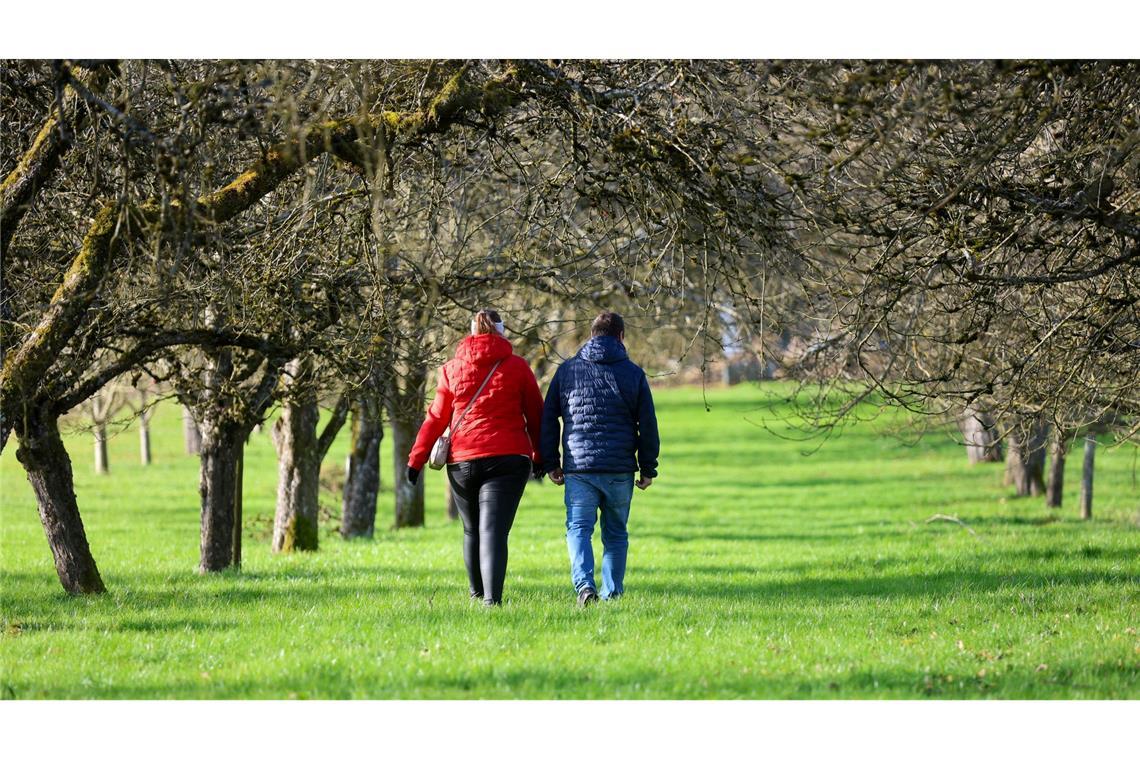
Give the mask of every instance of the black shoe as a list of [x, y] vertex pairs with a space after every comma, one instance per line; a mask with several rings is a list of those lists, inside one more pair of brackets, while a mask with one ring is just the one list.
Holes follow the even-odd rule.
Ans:
[[599, 600], [595, 589], [589, 586], [585, 586], [578, 592], [577, 603], [579, 607], [584, 607]]

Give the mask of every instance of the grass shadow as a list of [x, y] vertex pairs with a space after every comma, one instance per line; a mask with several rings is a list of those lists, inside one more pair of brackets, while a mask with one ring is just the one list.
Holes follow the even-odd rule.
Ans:
[[[1005, 591], [1041, 590], [1067, 586], [1090, 586], [1103, 583], [1115, 584], [1140, 597], [1140, 576], [1116, 571], [1073, 571], [1058, 573], [1002, 573], [967, 571], [945, 571], [929, 573], [867, 577], [833, 576], [795, 580], [739, 581], [724, 585], [724, 569], [693, 567], [692, 571], [704, 581], [694, 582], [677, 578], [677, 574], [653, 568], [642, 568], [639, 573], [646, 577], [636, 580], [636, 588], [641, 592], [737, 602], [749, 598], [793, 600], [807, 604], [865, 599], [927, 598], [964, 593], [991, 593]], [[782, 568], [773, 568], [758, 574], [777, 575], [787, 571]], [[668, 575], [668, 580], [658, 578]]]

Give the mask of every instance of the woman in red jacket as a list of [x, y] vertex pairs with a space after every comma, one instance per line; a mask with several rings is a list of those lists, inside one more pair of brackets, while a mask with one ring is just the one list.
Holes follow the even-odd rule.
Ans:
[[436, 394], [409, 456], [407, 478], [415, 484], [434, 444], [448, 426], [468, 409], [456, 428], [452, 429], [447, 471], [455, 502], [464, 525], [464, 556], [472, 598], [482, 598], [486, 605], [500, 605], [507, 563], [507, 539], [528, 477], [540, 472], [539, 445], [543, 400], [535, 377], [525, 359], [514, 354], [498, 313], [492, 310], [480, 310], [472, 321], [472, 334], [461, 341], [453, 358], [441, 367]]

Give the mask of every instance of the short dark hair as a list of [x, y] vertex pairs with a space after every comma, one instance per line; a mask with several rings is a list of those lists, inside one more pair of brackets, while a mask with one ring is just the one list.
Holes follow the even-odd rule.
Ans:
[[592, 323], [591, 334], [595, 337], [605, 335], [620, 338], [624, 331], [624, 321], [621, 315], [614, 312], [606, 311], [599, 314]]

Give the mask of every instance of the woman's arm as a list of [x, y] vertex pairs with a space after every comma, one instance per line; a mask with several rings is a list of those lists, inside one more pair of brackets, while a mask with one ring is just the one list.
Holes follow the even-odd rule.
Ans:
[[422, 470], [427, 461], [431, 448], [449, 425], [452, 417], [454, 398], [446, 374], [446, 364], [440, 370], [438, 383], [435, 396], [424, 421], [419, 430], [408, 459], [408, 466], [416, 470]]

